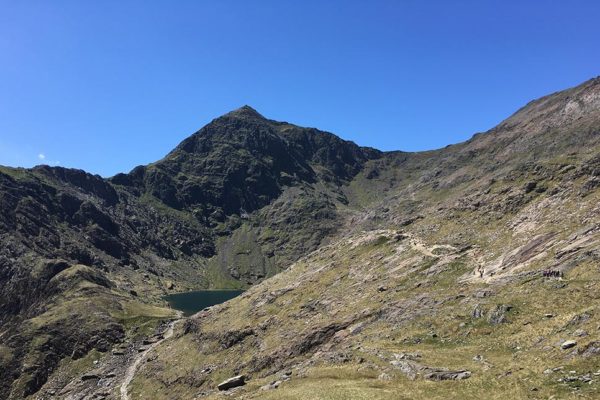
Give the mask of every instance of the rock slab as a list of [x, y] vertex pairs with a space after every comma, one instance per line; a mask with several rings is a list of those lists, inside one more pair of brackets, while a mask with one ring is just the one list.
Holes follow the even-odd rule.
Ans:
[[573, 340], [567, 340], [561, 344], [561, 348], [564, 349], [568, 349], [576, 346], [577, 344], [577, 342]]
[[244, 375], [239, 375], [228, 379], [224, 381], [217, 386], [218, 390], [223, 391], [229, 390], [229, 389], [245, 385], [245, 379], [246, 379]]

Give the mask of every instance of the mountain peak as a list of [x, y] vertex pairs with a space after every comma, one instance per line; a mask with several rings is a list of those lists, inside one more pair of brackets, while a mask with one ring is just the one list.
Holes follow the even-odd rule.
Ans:
[[245, 105], [241, 107], [230, 112], [225, 115], [228, 116], [232, 116], [248, 118], [257, 118], [264, 119], [264, 117], [253, 108], [247, 105]]

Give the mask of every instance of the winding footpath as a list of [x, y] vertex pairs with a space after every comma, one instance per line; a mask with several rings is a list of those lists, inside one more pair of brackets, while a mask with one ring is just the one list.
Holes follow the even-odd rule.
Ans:
[[153, 343], [145, 350], [141, 353], [137, 354], [133, 362], [127, 369], [122, 383], [120, 387], [121, 400], [132, 400], [128, 392], [128, 388], [136, 373], [140, 364], [146, 357], [149, 352], [158, 346], [173, 335], [176, 324], [183, 320], [181, 318], [170, 322], [166, 330], [163, 335], [163, 338]]

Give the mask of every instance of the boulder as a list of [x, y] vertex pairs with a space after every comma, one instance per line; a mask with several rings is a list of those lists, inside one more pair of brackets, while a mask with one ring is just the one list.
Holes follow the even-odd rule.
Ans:
[[529, 181], [531, 182], [528, 182], [523, 185], [523, 189], [525, 193], [528, 193], [534, 190], [537, 186], [537, 182], [533, 181]]
[[292, 371], [290, 370], [291, 371], [287, 371], [281, 374], [280, 377], [281, 380], [284, 381], [290, 380], [292, 375]]
[[564, 349], [569, 349], [575, 347], [577, 344], [578, 343], [574, 340], [567, 340], [561, 344], [561, 348]]
[[81, 376], [81, 380], [84, 381], [96, 379], [96, 380], [100, 379], [100, 376], [98, 374], [92, 373], [87, 373]]
[[488, 290], [482, 290], [475, 292], [473, 295], [473, 297], [478, 298], [484, 298], [489, 297], [493, 295], [493, 292]]
[[239, 375], [228, 379], [222, 382], [217, 386], [218, 390], [223, 391], [233, 388], [245, 385], [245, 379], [246, 379], [244, 375]]
[[282, 382], [278, 380], [276, 381], [274, 381], [269, 384], [265, 385], [261, 387], [261, 390], [269, 390], [276, 389], [280, 386]]

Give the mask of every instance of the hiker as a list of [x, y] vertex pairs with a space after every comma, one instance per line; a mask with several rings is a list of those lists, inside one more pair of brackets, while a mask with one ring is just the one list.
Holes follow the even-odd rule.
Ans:
[[484, 272], [484, 270], [482, 266], [480, 264], [477, 268], [477, 272], [479, 273], [480, 278], [483, 278]]

